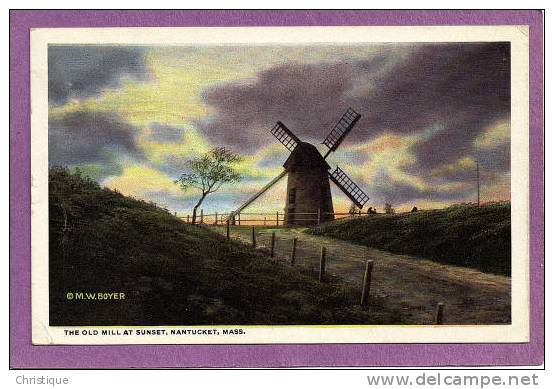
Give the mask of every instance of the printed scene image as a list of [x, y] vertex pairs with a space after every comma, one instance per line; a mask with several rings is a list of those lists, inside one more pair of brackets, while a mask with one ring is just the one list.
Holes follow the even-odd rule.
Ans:
[[49, 318], [51, 326], [108, 325], [479, 325], [511, 324], [510, 81], [510, 43], [419, 43], [214, 46], [48, 45], [49, 259]]

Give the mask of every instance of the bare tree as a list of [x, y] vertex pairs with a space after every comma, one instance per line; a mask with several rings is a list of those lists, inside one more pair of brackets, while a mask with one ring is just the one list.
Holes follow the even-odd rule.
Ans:
[[191, 188], [195, 188], [201, 190], [201, 196], [193, 209], [192, 220], [192, 224], [195, 224], [196, 220], [197, 209], [200, 207], [206, 196], [219, 190], [223, 184], [227, 183], [238, 182], [241, 178], [240, 174], [236, 171], [234, 165], [242, 159], [239, 155], [235, 154], [223, 147], [217, 147], [212, 149], [206, 154], [187, 160], [185, 163], [186, 172], [182, 174], [175, 182], [184, 192]]
[[390, 203], [385, 203], [385, 205], [384, 209], [386, 214], [394, 214], [395, 212], [395, 210]]

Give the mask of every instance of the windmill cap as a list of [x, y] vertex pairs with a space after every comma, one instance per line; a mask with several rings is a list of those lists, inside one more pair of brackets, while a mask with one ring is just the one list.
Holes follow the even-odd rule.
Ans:
[[295, 148], [292, 152], [289, 157], [285, 162], [283, 166], [286, 170], [288, 170], [294, 167], [296, 168], [301, 167], [317, 168], [321, 168], [327, 170], [331, 168], [327, 163], [315, 146], [309, 143], [305, 142], [300, 142]]

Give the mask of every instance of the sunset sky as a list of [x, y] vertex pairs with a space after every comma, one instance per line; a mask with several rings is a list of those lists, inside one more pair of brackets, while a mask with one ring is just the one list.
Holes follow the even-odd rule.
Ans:
[[[363, 116], [342, 145], [327, 159], [331, 166], [339, 165], [371, 197], [367, 205], [382, 209], [386, 201], [398, 209], [442, 207], [452, 203], [476, 201], [476, 159], [480, 164], [482, 201], [510, 199], [510, 49], [507, 43], [460, 44], [410, 44], [282, 46], [222, 46], [174, 47], [150, 46], [49, 46], [49, 164], [79, 168], [103, 185], [134, 197], [153, 201], [181, 214], [189, 212], [198, 195], [194, 190], [184, 194], [174, 182], [183, 170], [184, 161], [205, 152], [214, 146], [224, 146], [245, 157], [237, 167], [243, 175], [241, 183], [225, 186], [205, 201], [205, 212], [233, 210], [282, 171], [282, 165], [290, 153], [268, 132], [278, 119], [284, 122], [298, 137], [315, 145], [323, 152], [327, 149], [320, 144], [347, 108], [351, 107]], [[248, 209], [252, 211], [274, 211], [284, 209], [286, 179]], [[332, 184], [335, 210], [346, 210], [351, 202]]]

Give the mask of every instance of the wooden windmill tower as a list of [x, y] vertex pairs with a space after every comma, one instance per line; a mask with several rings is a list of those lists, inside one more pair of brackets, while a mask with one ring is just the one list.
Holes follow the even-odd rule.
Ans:
[[288, 173], [287, 191], [285, 211], [285, 225], [290, 226], [312, 225], [333, 219], [333, 206], [329, 180], [335, 183], [360, 210], [369, 198], [338, 166], [330, 173], [331, 168], [326, 161], [329, 154], [337, 149], [337, 148], [361, 117], [361, 115], [349, 108], [322, 143], [329, 148], [327, 152], [323, 157], [319, 152], [316, 147], [309, 143], [302, 141], [279, 120], [270, 132], [292, 153], [283, 165], [284, 171], [265, 186], [240, 207], [231, 214], [238, 214], [249, 205], [284, 177]]

